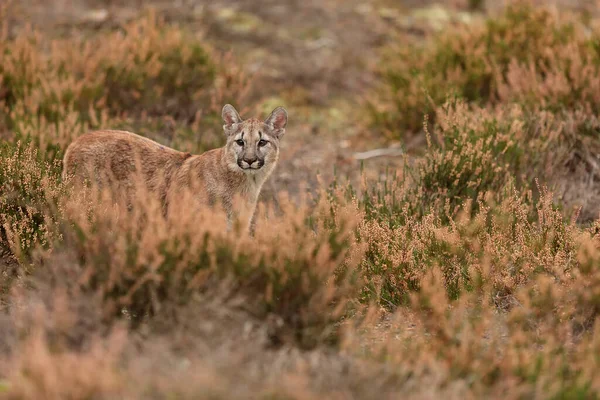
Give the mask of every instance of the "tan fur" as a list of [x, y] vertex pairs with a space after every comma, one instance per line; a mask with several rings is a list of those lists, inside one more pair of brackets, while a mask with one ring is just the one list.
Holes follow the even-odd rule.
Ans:
[[175, 150], [130, 132], [111, 130], [94, 131], [80, 136], [68, 148], [63, 159], [63, 179], [74, 176], [78, 182], [89, 179], [101, 185], [108, 184], [129, 196], [135, 187], [134, 174], [139, 172], [144, 184], [152, 193], [156, 193], [166, 207], [174, 206], [183, 190], [190, 189], [201, 205], [222, 204], [230, 222], [233, 216], [241, 214], [248, 216], [251, 225], [261, 188], [275, 167], [279, 157], [279, 140], [283, 136], [287, 122], [287, 112], [279, 106], [264, 122], [254, 118], [243, 121], [232, 106], [227, 105], [223, 108], [224, 130], [228, 140], [224, 147], [211, 150], [199, 155], [193, 155]]

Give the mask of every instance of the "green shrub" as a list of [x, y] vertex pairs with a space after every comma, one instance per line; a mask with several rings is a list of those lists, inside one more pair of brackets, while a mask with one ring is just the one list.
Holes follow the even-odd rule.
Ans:
[[488, 200], [486, 196], [496, 193], [499, 197], [507, 194], [505, 189], [521, 181], [520, 176], [528, 171], [523, 168], [536, 164], [534, 158], [528, 158], [527, 163], [523, 162], [526, 146], [522, 142], [528, 128], [528, 123], [522, 114], [511, 115], [507, 112], [494, 113], [483, 109], [472, 111], [463, 100], [454, 99], [439, 107], [436, 114], [439, 122], [434, 129], [433, 136], [427, 131], [428, 147], [422, 158], [416, 161], [413, 165], [405, 167], [401, 175], [390, 175], [386, 177], [385, 184], [372, 187], [374, 191], [365, 200], [367, 215], [371, 217], [376, 215], [380, 221], [387, 220], [394, 226], [404, 224], [403, 213], [418, 218], [432, 214], [446, 223], [455, 216], [468, 203], [471, 212], [476, 212], [481, 201]]

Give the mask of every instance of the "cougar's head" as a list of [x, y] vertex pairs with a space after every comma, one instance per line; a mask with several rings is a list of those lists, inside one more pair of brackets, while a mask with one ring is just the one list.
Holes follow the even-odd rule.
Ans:
[[288, 117], [287, 112], [282, 106], [274, 109], [268, 118], [264, 121], [254, 118], [242, 120], [235, 108], [227, 103], [222, 110], [223, 125], [224, 131], [227, 137], [226, 152], [227, 163], [229, 168], [251, 174], [272, 170], [279, 158], [279, 143], [285, 132]]

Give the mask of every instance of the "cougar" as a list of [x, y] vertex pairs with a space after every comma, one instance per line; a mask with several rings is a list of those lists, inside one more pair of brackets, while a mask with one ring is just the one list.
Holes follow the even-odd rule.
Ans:
[[226, 213], [229, 228], [236, 215], [246, 215], [249, 230], [253, 230], [255, 209], [261, 188], [276, 166], [279, 156], [280, 141], [284, 135], [288, 118], [287, 111], [282, 107], [276, 107], [265, 121], [252, 118], [243, 121], [233, 105], [227, 104], [222, 109], [223, 128], [226, 138], [226, 146], [195, 155], [175, 150], [128, 131], [110, 130], [98, 130], [81, 135], [68, 146], [63, 161], [63, 179], [73, 179], [77, 182], [94, 181], [100, 185], [107, 184], [131, 195], [135, 189], [134, 174], [138, 173], [148, 190], [158, 195], [166, 210], [175, 205], [182, 190], [189, 189], [201, 205], [221, 205]]

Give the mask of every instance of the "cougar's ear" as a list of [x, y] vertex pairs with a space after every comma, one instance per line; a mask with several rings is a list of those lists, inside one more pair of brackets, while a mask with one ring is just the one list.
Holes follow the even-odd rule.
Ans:
[[222, 118], [224, 122], [223, 128], [226, 134], [230, 134], [234, 129], [236, 124], [239, 124], [242, 120], [235, 108], [231, 104], [226, 104], [222, 110]]
[[288, 115], [286, 110], [282, 107], [276, 107], [272, 112], [269, 117], [265, 120], [265, 124], [270, 128], [272, 132], [277, 138], [281, 138], [284, 134], [288, 119]]

